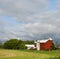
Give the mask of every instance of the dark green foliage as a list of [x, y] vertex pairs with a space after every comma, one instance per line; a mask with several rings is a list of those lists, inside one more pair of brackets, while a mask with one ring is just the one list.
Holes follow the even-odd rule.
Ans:
[[20, 40], [19, 41], [17, 45], [17, 49], [26, 49], [25, 44], [25, 42]]
[[7, 41], [6, 41], [3, 46], [5, 49], [26, 49], [25, 43], [26, 44], [33, 44], [35, 42], [31, 41], [24, 41], [16, 39], [11, 39]]
[[0, 48], [4, 47], [3, 46], [2, 42], [0, 42]]
[[22, 42], [20, 46], [21, 49], [26, 49], [25, 42]]
[[52, 43], [51, 50], [55, 50], [56, 48], [54, 44], [55, 43]]
[[19, 41], [16, 39], [12, 39], [7, 41], [4, 43], [4, 48], [9, 49], [16, 49], [17, 47], [17, 45]]

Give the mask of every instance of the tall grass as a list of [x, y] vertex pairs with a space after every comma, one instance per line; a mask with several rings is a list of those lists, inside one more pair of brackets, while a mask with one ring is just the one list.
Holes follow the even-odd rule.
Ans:
[[50, 51], [43, 51], [31, 50], [8, 50], [0, 49], [0, 59], [60, 59], [60, 50], [54, 51], [56, 50]]

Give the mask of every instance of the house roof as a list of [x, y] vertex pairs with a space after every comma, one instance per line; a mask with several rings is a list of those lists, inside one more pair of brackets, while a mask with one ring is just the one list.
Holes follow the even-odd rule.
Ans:
[[49, 40], [52, 40], [52, 38], [48, 38], [50, 39], [39, 40], [35, 41], [35, 43], [40, 42], [41, 43], [45, 43]]

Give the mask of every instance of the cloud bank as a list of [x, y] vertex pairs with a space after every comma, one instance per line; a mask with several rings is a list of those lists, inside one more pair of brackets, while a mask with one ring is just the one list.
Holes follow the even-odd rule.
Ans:
[[56, 1], [55, 6], [52, 7], [56, 7], [52, 9], [51, 7], [50, 9], [51, 5], [50, 7], [50, 2], [51, 2], [53, 1], [45, 0], [0, 0], [0, 40], [3, 39], [5, 40], [9, 38], [13, 38], [26, 39], [38, 39], [45, 38], [46, 36], [46, 38], [50, 37], [54, 38], [52, 37], [59, 38], [60, 38], [59, 36], [60, 34], [60, 1], [58, 0]]

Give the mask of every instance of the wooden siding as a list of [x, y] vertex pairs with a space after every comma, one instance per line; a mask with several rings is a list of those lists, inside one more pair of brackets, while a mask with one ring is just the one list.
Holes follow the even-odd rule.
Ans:
[[45, 43], [40, 43], [40, 50], [49, 50], [50, 49], [52, 45], [52, 41], [50, 40], [49, 40]]

